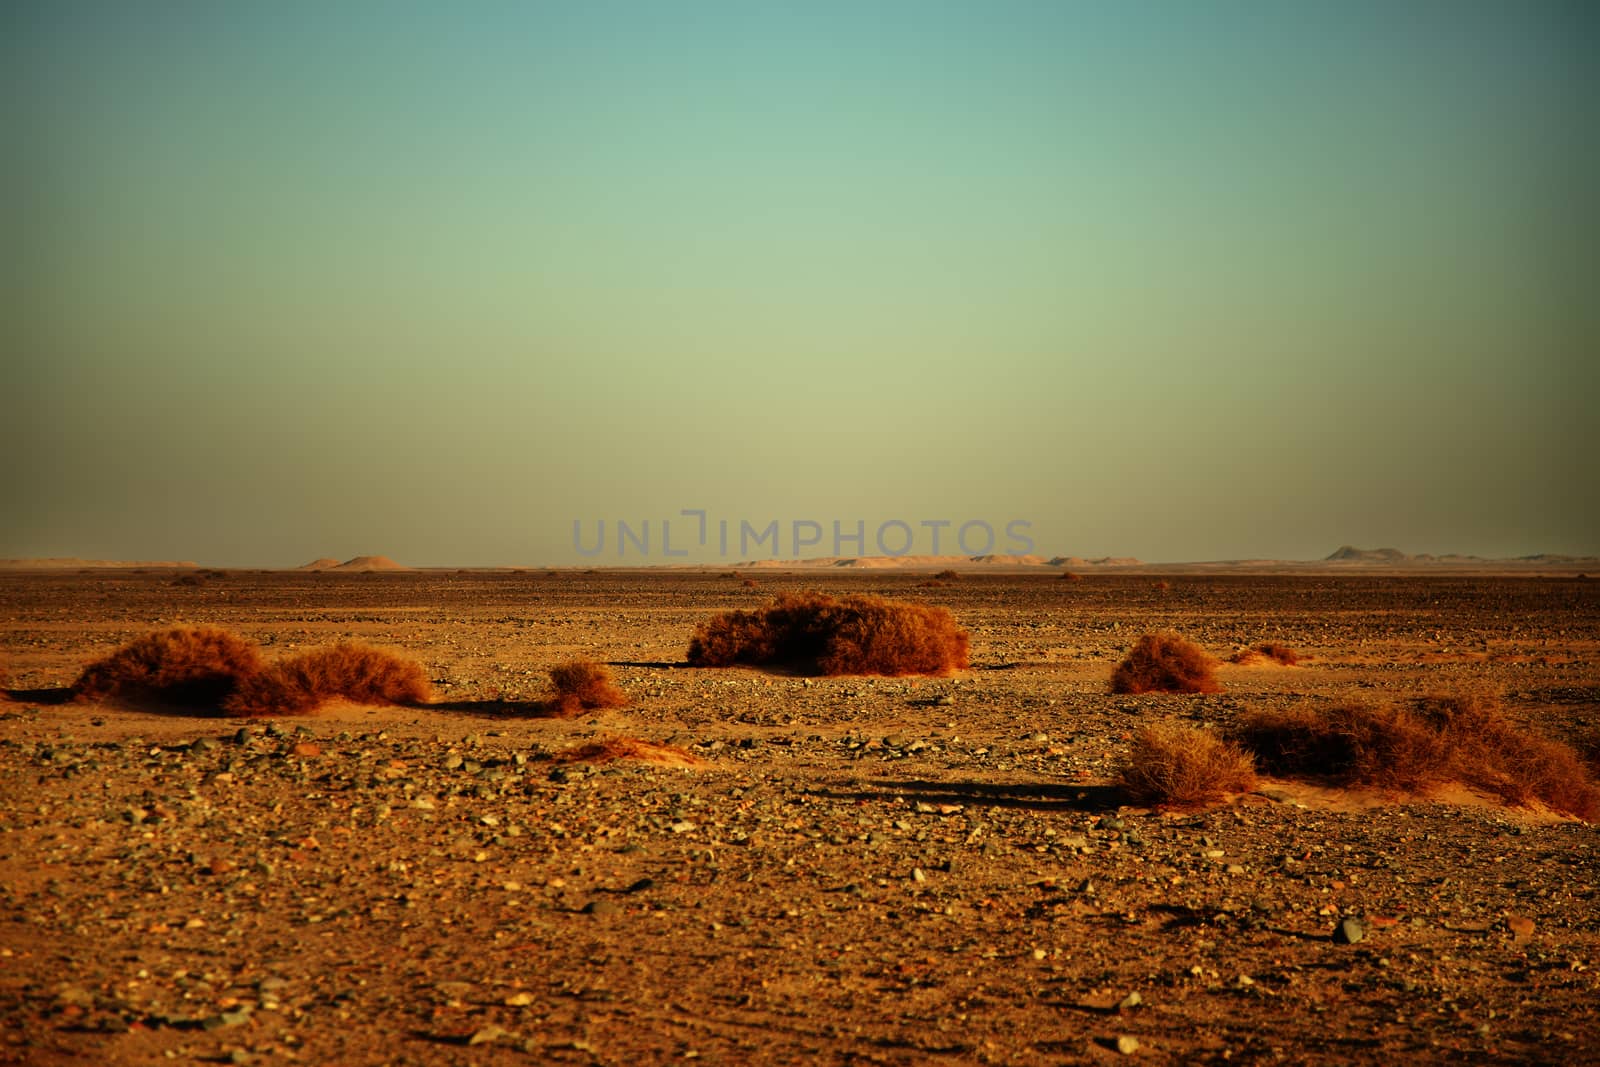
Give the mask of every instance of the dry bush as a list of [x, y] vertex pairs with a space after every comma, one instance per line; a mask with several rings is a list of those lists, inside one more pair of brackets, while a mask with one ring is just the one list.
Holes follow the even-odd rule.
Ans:
[[1263, 659], [1269, 659], [1284, 666], [1296, 666], [1299, 662], [1298, 652], [1289, 647], [1272, 643], [1263, 643], [1247, 649], [1242, 649], [1228, 658], [1230, 662], [1243, 665], [1253, 663]]
[[170, 584], [176, 587], [199, 587], [206, 585], [206, 577], [197, 573], [189, 573], [178, 576]]
[[236, 691], [222, 705], [226, 713], [245, 716], [310, 713], [331, 700], [342, 700], [369, 705], [414, 705], [426, 703], [432, 696], [431, 685], [419, 664], [405, 657], [352, 640], [313, 650], [280, 661], [240, 683]]
[[1326, 777], [1342, 784], [1420, 792], [1447, 781], [1458, 781], [1496, 795], [1508, 803], [1524, 805], [1536, 799], [1552, 809], [1589, 820], [1600, 818], [1600, 785], [1574, 748], [1516, 726], [1505, 717], [1496, 697], [1473, 693], [1422, 698], [1411, 705], [1349, 705], [1322, 712], [1303, 710], [1258, 712], [1242, 718], [1233, 735], [1256, 755], [1266, 770], [1277, 775]]
[[1170, 630], [1144, 635], [1113, 672], [1111, 684], [1113, 693], [1134, 694], [1153, 692], [1196, 693], [1214, 693], [1222, 691], [1214, 676], [1215, 662], [1196, 644]]
[[953, 569], [944, 569], [934, 574], [933, 579], [941, 581], [957, 581], [961, 580], [961, 574]]
[[1129, 756], [1117, 771], [1117, 784], [1138, 804], [1194, 805], [1215, 801], [1227, 793], [1243, 792], [1255, 786], [1254, 758], [1247, 751], [1209, 731], [1168, 722], [1145, 727], [1135, 734]]
[[818, 593], [783, 594], [763, 609], [724, 613], [697, 626], [687, 656], [693, 666], [778, 665], [806, 673], [830, 675], [874, 674], [879, 675], [942, 674], [968, 666], [969, 635], [959, 627], [948, 609], [915, 602], [898, 602], [871, 595], [849, 596], [838, 599]]
[[628, 697], [613, 684], [608, 670], [605, 666], [585, 660], [577, 660], [554, 667], [549, 671], [554, 695], [548, 703], [551, 713], [570, 717], [589, 710], [621, 707], [627, 704]]
[[1451, 753], [1454, 772], [1465, 783], [1495, 794], [1510, 804], [1525, 805], [1535, 798], [1551, 808], [1592, 821], [1600, 817], [1600, 787], [1575, 748], [1519, 727], [1506, 718], [1497, 697], [1481, 691], [1456, 694], [1427, 696], [1416, 703], [1417, 714], [1444, 737]]
[[263, 669], [256, 645], [225, 630], [211, 627], [182, 627], [145, 634], [85, 668], [71, 689], [77, 701], [99, 701], [113, 698], [160, 701], [181, 706], [214, 707]]
[[1338, 706], [1321, 712], [1305, 709], [1259, 712], [1243, 717], [1233, 735], [1255, 754], [1263, 767], [1271, 773], [1292, 776], [1326, 776], [1347, 785], [1360, 785], [1417, 792], [1449, 778], [1449, 755], [1442, 737], [1408, 709], [1392, 705], [1357, 704]]
[[606, 763], [626, 759], [673, 766], [701, 766], [706, 762], [682, 747], [652, 742], [625, 735], [607, 735], [599, 739], [563, 750], [551, 756], [551, 762], [561, 764], [581, 762], [590, 763]]
[[741, 585], [745, 588], [757, 588], [759, 584], [755, 579], [747, 578], [742, 581]]
[[1062, 580], [1072, 582], [1078, 582], [1083, 580], [1083, 576], [1075, 572], [1068, 571], [1064, 571], [1058, 576], [1058, 580]]
[[1167, 591], [1172, 588], [1171, 583], [1165, 580], [1160, 580], [1154, 583], [1154, 588], [1158, 591]]

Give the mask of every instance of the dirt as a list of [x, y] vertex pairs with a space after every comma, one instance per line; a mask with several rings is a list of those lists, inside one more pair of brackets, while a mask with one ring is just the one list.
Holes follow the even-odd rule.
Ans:
[[[917, 573], [763, 573], [758, 589], [717, 573], [231, 572], [179, 587], [172, 571], [0, 573], [0, 643], [14, 689], [0, 716], [0, 1062], [25, 1064], [252, 1063], [368, 1064], [887, 1063], [1594, 1062], [1600, 1055], [1600, 838], [1595, 827], [1545, 812], [1506, 809], [1458, 788], [1427, 798], [1368, 795], [1275, 780], [1210, 810], [1165, 812], [1124, 807], [1109, 778], [1133, 728], [1158, 716], [1220, 725], [1248, 708], [1492, 685], [1517, 720], [1580, 743], [1600, 727], [1600, 584], [1566, 577], [1170, 576], [1163, 591], [1147, 576], [967, 575], [931, 589]], [[81, 665], [142, 632], [182, 622], [220, 624], [263, 643], [268, 659], [347, 636], [404, 649], [425, 664], [440, 697], [427, 709], [334, 707], [308, 718], [267, 722], [57, 702]], [[949, 606], [973, 635], [973, 669], [949, 679], [817, 679], [681, 665], [695, 620], [800, 588], [924, 598]], [[1220, 656], [1266, 641], [1295, 648], [1303, 666], [1223, 666], [1221, 695], [1121, 697], [1106, 691], [1111, 667], [1142, 633], [1172, 628]], [[631, 706], [572, 719], [532, 718], [548, 667], [579, 655], [609, 663]], [[694, 760], [561, 763], [557, 754], [616, 733], [687, 750]]]

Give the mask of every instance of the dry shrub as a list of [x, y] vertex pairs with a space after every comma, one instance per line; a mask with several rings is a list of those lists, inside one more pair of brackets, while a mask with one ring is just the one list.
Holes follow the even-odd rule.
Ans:
[[1135, 734], [1128, 758], [1118, 769], [1117, 783], [1135, 802], [1147, 804], [1192, 805], [1215, 801], [1225, 794], [1247, 791], [1255, 786], [1254, 760], [1249, 752], [1209, 731], [1167, 722], [1142, 728]]
[[1160, 580], [1154, 583], [1154, 588], [1158, 591], [1167, 591], [1172, 588], [1171, 583], [1165, 580]]
[[225, 630], [211, 627], [182, 627], [145, 634], [85, 668], [72, 688], [77, 701], [100, 701], [112, 698], [159, 701], [182, 706], [214, 707], [261, 671], [262, 665], [255, 645]]
[[673, 766], [701, 766], [706, 762], [682, 747], [652, 742], [625, 735], [607, 735], [599, 739], [566, 749], [552, 755], [551, 762], [562, 764], [581, 762], [590, 763], [607, 763], [626, 759]]
[[958, 581], [962, 579], [960, 573], [953, 569], [944, 569], [934, 574], [933, 579], [941, 581]]
[[1274, 774], [1328, 776], [1342, 783], [1417, 792], [1449, 778], [1449, 754], [1442, 738], [1409, 710], [1394, 705], [1356, 704], [1338, 706], [1321, 712], [1305, 709], [1258, 712], [1245, 716], [1236, 727], [1235, 737], [1255, 753], [1263, 768]]
[[1501, 797], [1505, 802], [1523, 806], [1536, 799], [1551, 808], [1592, 821], [1600, 817], [1600, 787], [1575, 748], [1519, 727], [1506, 718], [1496, 696], [1474, 692], [1449, 695], [1430, 695], [1417, 702], [1417, 714], [1443, 735], [1451, 751], [1453, 770], [1462, 781]]
[[1447, 781], [1458, 781], [1496, 795], [1507, 803], [1524, 805], [1536, 799], [1552, 809], [1589, 820], [1600, 818], [1600, 787], [1578, 753], [1569, 746], [1520, 728], [1505, 718], [1496, 697], [1471, 693], [1426, 697], [1410, 705], [1344, 705], [1320, 713], [1303, 709], [1252, 713], [1240, 721], [1233, 735], [1256, 755], [1266, 770], [1280, 775], [1326, 777], [1341, 784], [1420, 792]]
[[280, 661], [244, 681], [222, 706], [226, 713], [245, 716], [310, 713], [331, 700], [342, 700], [369, 705], [413, 705], [426, 703], [432, 695], [431, 686], [420, 665], [408, 658], [355, 641], [347, 641], [325, 648], [312, 650]]
[[613, 684], [608, 670], [605, 666], [586, 660], [577, 660], [554, 667], [549, 671], [554, 694], [548, 705], [553, 714], [572, 716], [588, 710], [622, 707], [628, 703], [628, 697]]
[[1083, 576], [1075, 572], [1068, 571], [1064, 571], [1058, 576], [1058, 580], [1073, 582], [1079, 582], [1083, 580]]
[[199, 587], [206, 584], [206, 577], [197, 573], [189, 573], [178, 576], [170, 584], [176, 587]]
[[1113, 693], [1134, 694], [1153, 692], [1196, 693], [1214, 693], [1222, 691], [1214, 676], [1215, 662], [1196, 644], [1170, 630], [1144, 635], [1113, 672], [1111, 684]]
[[1257, 662], [1263, 659], [1268, 659], [1284, 666], [1296, 666], [1299, 661], [1298, 653], [1290, 647], [1272, 643], [1263, 643], [1247, 649], [1242, 649], [1228, 658], [1230, 662], [1243, 665]]
[[743, 588], [757, 588], [759, 584], [755, 579], [745, 578], [741, 584]]
[[778, 665], [805, 673], [831, 675], [874, 674], [878, 675], [943, 674], [968, 666], [969, 635], [959, 627], [948, 609], [915, 602], [899, 602], [868, 594], [841, 598], [809, 593], [781, 595], [764, 609], [723, 613], [697, 626], [687, 654], [693, 666]]

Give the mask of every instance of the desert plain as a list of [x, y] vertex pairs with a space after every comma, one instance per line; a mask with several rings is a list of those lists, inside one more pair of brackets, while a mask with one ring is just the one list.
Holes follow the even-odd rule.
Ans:
[[[1087, 574], [1080, 582], [1033, 570], [979, 570], [941, 581], [915, 571], [232, 571], [71, 569], [0, 572], [0, 646], [11, 685], [0, 720], [0, 1062], [20, 1064], [575, 1064], [1576, 1063], [1600, 1061], [1600, 832], [1592, 824], [1448, 785], [1424, 797], [1263, 778], [1256, 789], [1197, 810], [1133, 807], [1113, 782], [1134, 730], [1159, 719], [1224, 727], [1242, 713], [1489, 687], [1516, 722], [1593, 754], [1600, 719], [1600, 582], [1572, 573], [1496, 573], [1489, 569]], [[428, 707], [331, 706], [304, 718], [243, 719], [64, 698], [81, 666], [143, 633], [185, 623], [219, 625], [259, 643], [268, 659], [354, 636], [423, 663], [438, 696]], [[806, 677], [749, 668], [688, 668], [684, 652], [697, 621], [802, 589], [911, 598], [949, 607], [971, 635], [971, 669], [943, 678]], [[1112, 667], [1143, 632], [1176, 629], [1218, 657], [1263, 641], [1294, 647], [1301, 664], [1222, 665], [1220, 694], [1117, 696], [1107, 686]], [[607, 664], [630, 704], [572, 718], [539, 717], [547, 669], [580, 656]], [[612, 734], [681, 748], [689, 757], [564, 764], [561, 751]]]

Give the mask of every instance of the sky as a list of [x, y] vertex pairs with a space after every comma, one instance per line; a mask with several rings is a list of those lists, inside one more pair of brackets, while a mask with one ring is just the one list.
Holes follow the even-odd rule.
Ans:
[[[995, 550], [1169, 561], [1322, 557], [1344, 543], [1419, 552], [1600, 554], [1595, 188], [1600, 188], [1597, 8], [1585, 3], [927, 2], [283, 2], [15, 2], [0, 14], [8, 134], [8, 309], [0, 374], [0, 556], [194, 560], [215, 565], [278, 566], [371, 553], [422, 566], [620, 564], [895, 551], [930, 552], [933, 532]], [[779, 543], [738, 544], [776, 520]]]

